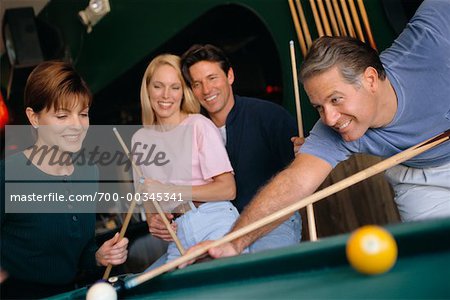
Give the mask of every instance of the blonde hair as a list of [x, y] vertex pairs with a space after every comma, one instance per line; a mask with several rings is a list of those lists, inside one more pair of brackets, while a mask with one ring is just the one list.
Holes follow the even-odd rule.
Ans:
[[183, 98], [181, 102], [181, 111], [188, 114], [196, 113], [200, 113], [200, 105], [187, 85], [182, 75], [180, 67], [180, 59], [178, 56], [169, 54], [163, 54], [154, 58], [147, 67], [142, 80], [140, 98], [141, 98], [142, 120], [143, 125], [156, 125], [156, 117], [151, 105], [148, 93], [148, 86], [157, 68], [161, 66], [166, 65], [173, 67], [176, 71], [182, 85], [183, 94]]

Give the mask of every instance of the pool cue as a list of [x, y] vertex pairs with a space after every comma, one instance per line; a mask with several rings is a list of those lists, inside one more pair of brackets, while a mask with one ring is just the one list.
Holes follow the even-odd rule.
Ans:
[[[299, 133], [299, 137], [304, 138], [304, 133], [303, 126], [301, 109], [300, 102], [300, 97], [298, 81], [294, 45], [293, 41], [290, 41], [290, 51], [292, 71], [293, 76], [294, 92], [296, 108], [298, 129]], [[314, 209], [312, 203], [306, 207], [307, 213], [308, 226], [310, 239], [312, 241], [317, 241], [317, 234], [315, 218]]]
[[366, 32], [369, 42], [373, 49], [377, 50], [376, 44], [374, 39], [373, 36], [369, 21], [368, 17], [363, 0], [359, 0], [357, 1], [360, 11], [361, 15]]
[[340, 36], [340, 34], [337, 23], [336, 16], [335, 16], [331, 2], [331, 0], [325, 0], [325, 2], [328, 13], [329, 16], [332, 29], [335, 36]]
[[299, 20], [293, 1], [294, 0], [288, 0], [289, 5], [292, 17], [300, 46], [303, 56], [306, 56], [307, 51], [307, 47], [305, 41], [303, 33], [300, 27]]
[[310, 4], [312, 11], [313, 15], [317, 30], [318, 36], [320, 37], [324, 35], [323, 27], [322, 27], [315, 2], [314, 1], [316, 0], [310, 0]]
[[332, 2], [336, 16], [341, 34], [343, 36], [347, 36], [347, 33], [342, 15], [340, 11], [340, 6], [339, 8], [338, 0], [332, 0]]
[[354, 0], [349, 0], [349, 5], [351, 13], [355, 26], [358, 37], [362, 42], [365, 42], [365, 39], [362, 30], [355, 4], [354, 5]]
[[[185, 253], [185, 250], [181, 244], [176, 234], [173, 230], [166, 216], [158, 202], [159, 201], [152, 201], [153, 205], [154, 203], [155, 208], [162, 219], [177, 247], [177, 248], [182, 255]], [[123, 149], [129, 158], [134, 170], [140, 178], [144, 178], [141, 170], [136, 165], [127, 147], [116, 128], [112, 128], [121, 145]]]
[[349, 36], [353, 37], [355, 38], [356, 36], [349, 12], [346, 2], [346, 0], [340, 0], [344, 16], [345, 22], [347, 26]]
[[[136, 205], [136, 201], [132, 201], [132, 202], [129, 208], [125, 219], [122, 225], [119, 236], [119, 241], [123, 238], [125, 234], [130, 221], [135, 207]], [[102, 278], [103, 280], [107, 280], [109, 277], [110, 273], [112, 269], [112, 264], [108, 264], [105, 270], [104, 274]]]
[[[169, 233], [174, 240], [180, 253], [184, 255], [185, 251], [173, 230], [170, 224], [161, 208], [157, 202], [152, 201], [154, 204], [156, 209], [160, 215], [169, 232]], [[136, 172], [141, 179], [142, 177], [142, 173], [140, 169], [135, 165], [134, 161], [130, 155], [128, 148], [124, 142], [117, 129], [114, 126], [113, 131], [123, 150], [127, 156], [129, 158], [133, 168]], [[121, 229], [119, 237], [119, 241], [123, 238], [125, 234], [133, 213], [134, 209], [136, 205], [136, 200], [132, 201]], [[112, 268], [112, 264], [108, 264], [103, 276], [104, 280], [108, 279]]]
[[224, 244], [230, 242], [251, 232], [289, 215], [300, 209], [308, 205], [319, 201], [331, 195], [366, 179], [401, 163], [445, 142], [450, 140], [450, 128], [447, 131], [405, 150], [382, 161], [355, 174], [332, 185], [300, 200], [280, 210], [226, 235], [222, 238], [173, 260], [160, 267], [148, 272], [135, 277], [125, 282], [125, 288], [130, 289], [193, 259], [197, 258], [206, 253], [210, 249]]
[[324, 26], [325, 34], [328, 36], [332, 36], [332, 34], [328, 20], [324, 6], [323, 1], [324, 0], [317, 0], [317, 2], [321, 18]]
[[300, 20], [304, 34], [307, 47], [308, 48], [311, 46], [312, 42], [312, 40], [308, 25], [305, 17], [303, 8], [301, 4], [300, 0], [296, 0], [296, 5], [300, 19]]

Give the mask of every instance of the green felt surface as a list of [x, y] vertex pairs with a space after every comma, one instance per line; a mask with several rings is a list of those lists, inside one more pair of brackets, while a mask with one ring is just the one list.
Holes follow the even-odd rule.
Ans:
[[[399, 257], [393, 269], [385, 274], [374, 276], [361, 275], [352, 269], [348, 264], [345, 257], [345, 246], [348, 235], [342, 235], [313, 242], [303, 243], [298, 246], [262, 253], [218, 260], [195, 265], [160, 276], [121, 294], [119, 299], [203, 299], [207, 298], [230, 299], [241, 299], [245, 298], [270, 299], [353, 298], [371, 298], [450, 299], [450, 219], [403, 224], [387, 227], [393, 234], [399, 246]], [[57, 296], [51, 299], [81, 299], [85, 298], [86, 288]]]

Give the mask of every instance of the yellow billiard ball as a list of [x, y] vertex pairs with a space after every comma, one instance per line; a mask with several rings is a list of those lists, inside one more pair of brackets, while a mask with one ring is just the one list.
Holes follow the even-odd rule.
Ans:
[[354, 231], [348, 239], [346, 247], [346, 253], [348, 261], [354, 269], [361, 273], [371, 275], [380, 274], [389, 271], [394, 265], [396, 261], [398, 252], [395, 240], [391, 234], [380, 226], [372, 225], [366, 225]]

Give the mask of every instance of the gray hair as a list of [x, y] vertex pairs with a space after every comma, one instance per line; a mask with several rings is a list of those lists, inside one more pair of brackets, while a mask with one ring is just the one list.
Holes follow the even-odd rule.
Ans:
[[368, 66], [377, 69], [379, 79], [384, 80], [386, 77], [386, 73], [378, 55], [377, 51], [372, 48], [368, 45], [354, 38], [346, 37], [333, 37], [325, 36], [315, 40], [306, 56], [301, 68], [299, 77], [302, 84], [308, 79], [331, 69], [336, 66], [341, 73], [345, 81], [354, 85], [360, 85], [360, 80], [361, 76]]

